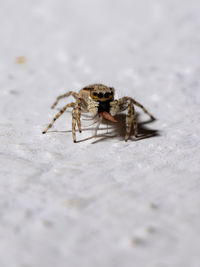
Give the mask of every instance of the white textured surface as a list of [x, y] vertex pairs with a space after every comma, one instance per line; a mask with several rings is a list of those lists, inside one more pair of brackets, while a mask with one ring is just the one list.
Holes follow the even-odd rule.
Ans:
[[[8, 0], [1, 3], [0, 16], [0, 95], [1, 103], [0, 138], [1, 146], [0, 226], [0, 267], [139, 267], [200, 267], [200, 158], [199, 154], [200, 138], [200, 77], [200, 2], [196, 0], [118, 0], [88, 0], [82, 1], [56, 0]], [[95, 138], [74, 145], [70, 132], [71, 126], [70, 112], [65, 114], [56, 122], [54, 129], [58, 130], [42, 136], [41, 132], [56, 112], [49, 109], [56, 96], [72, 89], [78, 91], [81, 87], [94, 82], [101, 82], [115, 87], [119, 96], [128, 95], [138, 100], [152, 112], [158, 120], [152, 123], [142, 125], [148, 130], [159, 130], [159, 136], [125, 143], [120, 135], [107, 139]], [[15, 58], [22, 55], [27, 57], [27, 64], [16, 64]], [[138, 108], [138, 121], [143, 122], [148, 119]], [[91, 136], [94, 131], [85, 131], [79, 139]]]

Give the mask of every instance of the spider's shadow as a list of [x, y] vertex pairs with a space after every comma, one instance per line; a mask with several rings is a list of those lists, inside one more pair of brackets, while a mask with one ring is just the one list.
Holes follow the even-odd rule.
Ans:
[[[125, 124], [126, 120], [126, 114], [121, 113], [123, 114], [118, 114], [114, 117], [117, 121], [117, 123], [115, 123], [105, 120], [101, 123], [104, 125], [107, 125], [108, 129], [112, 129], [112, 131], [108, 133], [104, 134], [97, 134], [97, 136], [93, 136], [99, 138], [99, 139], [91, 143], [93, 144], [105, 140], [109, 138], [117, 137], [121, 140], [125, 140], [126, 130]], [[137, 141], [148, 138], [154, 137], [159, 135], [159, 131], [155, 129], [150, 129], [144, 125], [154, 122], [152, 121], [155, 121], [151, 119], [141, 122], [138, 118], [138, 114], [136, 114], [138, 126], [138, 135], [137, 139], [134, 135], [134, 127], [132, 127], [130, 136], [129, 140], [133, 141]], [[86, 140], [84, 139], [85, 140], [80, 140], [80, 142]], [[105, 128], [106, 127], [102, 128], [105, 129]]]
[[[91, 143], [94, 144], [99, 142], [108, 140], [110, 138], [118, 138], [121, 140], [125, 140], [126, 130], [125, 124], [126, 120], [126, 114], [121, 113], [116, 115], [115, 118], [117, 121], [117, 123], [112, 122], [107, 120], [103, 120], [101, 124], [103, 127], [99, 126], [101, 127], [98, 129], [97, 135], [93, 135], [87, 138], [81, 139], [76, 142], [78, 143], [83, 142], [87, 140], [98, 138]], [[132, 127], [130, 136], [129, 140], [133, 141], [137, 141], [148, 138], [154, 137], [159, 135], [159, 131], [155, 129], [149, 129], [146, 125], [154, 121], [154, 120], [150, 119], [142, 122], [138, 119], [139, 115], [137, 114], [136, 114], [138, 126], [138, 135], [137, 139], [134, 135], [134, 128]], [[89, 127], [85, 128], [82, 128], [82, 131], [91, 131], [95, 130], [95, 127]], [[101, 129], [102, 130], [107, 130], [107, 133], [100, 134]], [[71, 132], [71, 130], [67, 130], [69, 131], [58, 131], [61, 132]], [[50, 131], [53, 132], [59, 132], [57, 131]]]

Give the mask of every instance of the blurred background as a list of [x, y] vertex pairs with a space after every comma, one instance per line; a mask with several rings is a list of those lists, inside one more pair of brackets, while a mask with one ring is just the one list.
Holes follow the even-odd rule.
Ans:
[[[163, 1], [153, 0], [132, 1], [128, 0], [122, 1], [106, 0], [65, 1], [60, 0], [56, 2], [52, 0], [46, 1], [29, 1], [21, 0], [17, 2], [9, 0], [2, 4], [1, 11], [1, 29], [0, 33], [1, 41], [1, 71], [5, 70], [5, 64], [12, 74], [12, 65], [7, 65], [13, 63], [17, 56], [25, 56], [28, 70], [36, 75], [42, 72], [44, 78], [57, 76], [56, 87], [65, 86], [81, 86], [96, 81], [105, 81], [105, 83], [118, 84], [122, 87], [126, 86], [130, 87], [139, 86], [140, 80], [138, 76], [150, 72], [156, 72], [157, 68], [170, 72], [175, 71], [189, 71], [189, 67], [198, 65], [196, 58], [199, 52], [199, 37], [198, 32], [199, 28], [199, 8], [197, 0], [188, 1], [170, 0]], [[55, 88], [54, 84], [50, 85]]]
[[[0, 17], [0, 99], [1, 103], [0, 138], [1, 179], [0, 196], [0, 267], [69, 267], [73, 266], [98, 267], [200, 267], [199, 248], [200, 244], [199, 207], [200, 203], [199, 190], [200, 156], [199, 158], [200, 105], [200, 62], [200, 2], [196, 0], [28, 0], [1, 0]], [[143, 126], [147, 129], [159, 131], [159, 135], [136, 142], [125, 143], [122, 138], [109, 138], [98, 142], [94, 140], [73, 144], [71, 136], [71, 118], [69, 113], [64, 114], [55, 125], [54, 132], [41, 136], [42, 131], [56, 113], [49, 108], [57, 96], [71, 90], [77, 91], [90, 83], [101, 83], [115, 87], [117, 97], [130, 96], [142, 103], [158, 120]], [[147, 120], [146, 115], [138, 110], [138, 119], [141, 124]], [[77, 136], [92, 136], [92, 131]]]

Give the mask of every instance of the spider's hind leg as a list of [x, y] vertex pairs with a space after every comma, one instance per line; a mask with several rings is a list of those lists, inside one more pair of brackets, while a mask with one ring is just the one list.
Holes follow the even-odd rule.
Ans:
[[70, 91], [62, 95], [58, 96], [56, 100], [51, 107], [52, 109], [58, 104], [59, 100], [63, 99], [64, 98], [69, 97], [71, 94], [76, 100], [78, 98], [78, 94], [76, 92]]
[[138, 102], [133, 99], [132, 98], [132, 102], [139, 107], [153, 120], [155, 120], [155, 118], [152, 114], [148, 112], [146, 108]]

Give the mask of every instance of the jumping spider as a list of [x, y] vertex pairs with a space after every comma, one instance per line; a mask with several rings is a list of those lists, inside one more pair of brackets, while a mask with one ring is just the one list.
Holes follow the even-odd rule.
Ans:
[[44, 135], [48, 130], [60, 116], [64, 113], [67, 108], [72, 107], [72, 129], [73, 141], [76, 142], [76, 123], [81, 134], [81, 122], [80, 118], [82, 113], [91, 113], [95, 116], [99, 116], [100, 119], [98, 123], [98, 127], [103, 118], [114, 122], [118, 122], [113, 118], [117, 113], [129, 109], [126, 118], [126, 129], [125, 142], [129, 139], [131, 131], [132, 124], [134, 124], [134, 134], [137, 138], [138, 134], [138, 130], [135, 111], [134, 104], [140, 107], [145, 113], [149, 115], [152, 120], [154, 120], [154, 118], [140, 103], [136, 102], [133, 98], [129, 97], [123, 97], [118, 100], [114, 99], [114, 88], [106, 86], [102, 84], [92, 84], [81, 89], [78, 93], [71, 91], [65, 94], [58, 96], [55, 102], [51, 108], [54, 108], [58, 103], [60, 99], [70, 96], [74, 96], [76, 102], [72, 102], [64, 106], [56, 115], [52, 121], [48, 126], [43, 132]]

